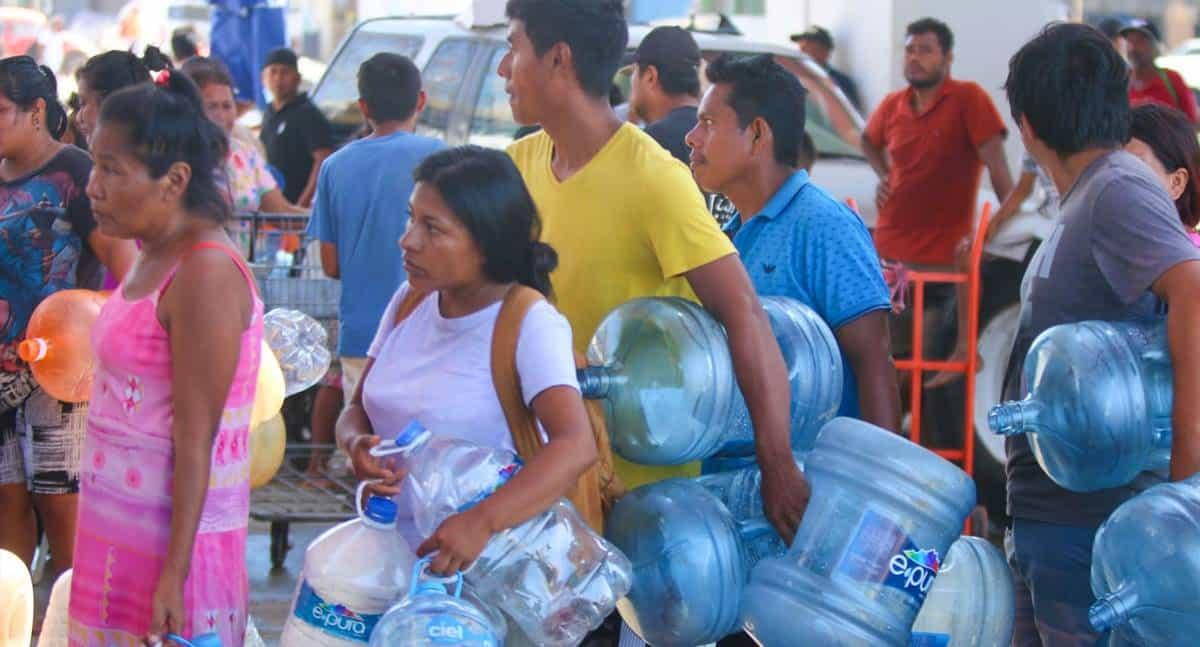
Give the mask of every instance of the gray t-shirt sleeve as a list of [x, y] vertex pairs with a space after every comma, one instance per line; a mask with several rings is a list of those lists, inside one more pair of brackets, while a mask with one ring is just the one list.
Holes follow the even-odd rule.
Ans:
[[1129, 305], [1141, 298], [1164, 273], [1178, 263], [1200, 259], [1200, 253], [1186, 234], [1176, 208], [1163, 188], [1147, 177], [1125, 173], [1124, 181], [1111, 183], [1097, 194], [1092, 213], [1091, 250], [1096, 264], [1120, 300]]

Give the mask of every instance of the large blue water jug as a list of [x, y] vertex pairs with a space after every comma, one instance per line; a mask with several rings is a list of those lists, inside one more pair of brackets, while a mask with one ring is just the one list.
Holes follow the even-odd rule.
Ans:
[[1012, 575], [1005, 558], [996, 547], [983, 538], [962, 536], [952, 544], [914, 623], [910, 647], [1008, 647], [1011, 643], [1015, 610], [1015, 599]]
[[1091, 625], [1098, 631], [1108, 631], [1127, 644], [1163, 646], [1191, 646], [1200, 643], [1200, 473], [1183, 481], [1157, 485], [1120, 506], [1099, 529], [1094, 541], [1090, 584], [1097, 601], [1090, 610]]
[[[631, 587], [631, 566], [625, 556], [583, 521], [568, 500], [560, 499], [526, 522], [495, 534], [463, 576], [481, 598], [507, 614], [533, 642], [541, 646], [576, 645], [608, 616]], [[436, 436], [414, 421], [395, 440], [375, 446], [370, 453], [379, 457], [390, 456], [407, 475], [402, 485], [413, 503], [413, 519], [420, 535], [427, 538], [450, 516], [479, 503], [509, 480], [522, 467], [519, 458], [510, 451], [485, 447], [458, 439]]]
[[1165, 322], [1143, 323], [1084, 322], [1050, 327], [1035, 340], [1025, 359], [1023, 384], [1028, 396], [1023, 400], [996, 405], [989, 414], [989, 427], [999, 435], [1027, 434], [1037, 462], [1056, 483], [1070, 490], [1085, 492], [1130, 484], [1142, 472], [1166, 473], [1170, 457], [1173, 390], [1172, 369], [1167, 350]]
[[897, 435], [856, 419], [836, 418], [822, 429], [804, 465], [813, 496], [796, 536], [785, 557], [764, 559], [754, 569], [742, 599], [742, 626], [766, 647], [798, 645], [859, 645], [904, 647], [909, 642], [912, 623], [940, 568], [942, 559], [975, 503], [975, 485], [969, 476], [951, 463]]
[[752, 567], [765, 557], [782, 555], [787, 547], [762, 514], [761, 473], [753, 466], [742, 470], [689, 479], [670, 479], [636, 488], [618, 502], [606, 520], [606, 536], [629, 557], [634, 566], [633, 585], [627, 597], [617, 604], [623, 618], [638, 635], [657, 647], [687, 647], [716, 641], [737, 630], [742, 590]]
[[414, 565], [410, 589], [406, 597], [386, 613], [371, 635], [370, 647], [434, 647], [444, 645], [453, 645], [461, 647], [503, 647], [507, 625], [499, 613], [464, 595], [462, 573], [446, 578], [431, 577], [426, 570], [431, 559], [425, 558]]
[[[682, 464], [719, 454], [750, 455], [754, 453], [753, 430], [745, 402], [738, 388], [724, 328], [700, 306], [680, 298], [643, 298], [625, 303], [606, 316], [587, 350], [590, 366], [579, 372], [580, 385], [585, 397], [605, 400], [605, 410], [614, 450], [634, 463], [653, 465]], [[793, 451], [808, 449], [821, 425], [835, 415], [841, 403], [843, 376], [840, 352], [830, 328], [810, 309], [794, 300], [776, 296], [761, 299], [785, 360], [791, 387], [790, 419]]]

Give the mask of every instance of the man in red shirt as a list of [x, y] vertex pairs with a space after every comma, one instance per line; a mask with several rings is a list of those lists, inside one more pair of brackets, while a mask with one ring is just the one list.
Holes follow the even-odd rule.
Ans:
[[1193, 123], [1199, 122], [1196, 99], [1179, 73], [1158, 67], [1155, 61], [1159, 53], [1159, 36], [1156, 26], [1144, 20], [1136, 19], [1126, 24], [1120, 32], [1127, 44], [1127, 56], [1133, 68], [1129, 87], [1130, 103], [1135, 106], [1143, 103], [1152, 102], [1175, 108], [1186, 114]]
[[[861, 141], [867, 159], [878, 175], [877, 203], [879, 214], [873, 235], [880, 257], [919, 269], [952, 269], [957, 245], [972, 232], [982, 169], [986, 164], [995, 193], [1002, 199], [1011, 191], [1012, 179], [1003, 145], [1006, 127], [987, 93], [976, 83], [950, 79], [950, 69], [953, 58], [953, 35], [946, 23], [927, 17], [908, 25], [903, 73], [910, 86], [887, 96], [872, 116]], [[954, 288], [932, 284], [926, 291], [927, 309], [936, 311], [945, 308]], [[910, 338], [906, 317], [894, 325], [894, 351], [903, 356]]]

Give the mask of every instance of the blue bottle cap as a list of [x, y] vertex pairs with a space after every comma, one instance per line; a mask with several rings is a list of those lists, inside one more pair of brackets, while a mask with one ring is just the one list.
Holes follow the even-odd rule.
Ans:
[[381, 524], [388, 525], [394, 523], [397, 517], [397, 506], [395, 502], [388, 498], [376, 495], [372, 495], [368, 500], [364, 510], [364, 515], [370, 520]]
[[222, 647], [222, 643], [218, 634], [214, 633], [208, 633], [194, 636], [191, 640], [187, 640], [176, 634], [168, 634], [164, 637], [184, 647]]
[[405, 427], [395, 439], [395, 445], [399, 447], [405, 447], [417, 441], [427, 430], [420, 422], [414, 420]]

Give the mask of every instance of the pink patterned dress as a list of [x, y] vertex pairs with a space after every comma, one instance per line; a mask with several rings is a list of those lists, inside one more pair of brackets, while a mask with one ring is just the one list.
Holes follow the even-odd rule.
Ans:
[[[118, 288], [105, 304], [92, 332], [97, 364], [83, 457], [74, 569], [69, 611], [70, 647], [140, 646], [152, 620], [152, 597], [167, 554], [171, 512], [172, 454], [172, 378], [168, 335], [156, 316], [157, 303], [176, 272], [172, 270], [160, 288], [145, 298], [129, 301]], [[241, 647], [247, 619], [248, 584], [245, 560], [249, 499], [248, 429], [260, 358], [262, 334], [262, 307], [251, 276], [234, 251], [211, 242], [195, 246], [222, 249], [238, 264], [254, 295], [252, 324], [242, 335], [239, 361], [214, 443], [209, 484], [184, 593], [185, 625], [178, 633], [186, 637], [210, 632], [219, 633], [223, 646]], [[179, 383], [186, 388], [187, 375]]]

